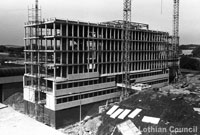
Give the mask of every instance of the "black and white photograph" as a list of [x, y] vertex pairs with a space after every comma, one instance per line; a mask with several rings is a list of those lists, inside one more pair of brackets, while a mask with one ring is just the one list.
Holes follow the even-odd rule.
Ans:
[[200, 15], [200, 0], [194, 0], [5, 0], [0, 2], [0, 120], [0, 135], [200, 135]]

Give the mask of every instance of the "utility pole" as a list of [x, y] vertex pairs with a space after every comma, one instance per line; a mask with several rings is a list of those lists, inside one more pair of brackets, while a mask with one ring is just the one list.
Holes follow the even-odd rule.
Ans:
[[130, 35], [131, 13], [131, 0], [124, 0], [123, 5], [123, 69], [124, 75], [123, 82], [125, 86], [124, 87], [122, 91], [121, 100], [123, 100], [127, 98], [128, 96], [128, 88], [130, 87], [129, 76], [129, 61], [130, 57], [129, 55], [130, 39]]

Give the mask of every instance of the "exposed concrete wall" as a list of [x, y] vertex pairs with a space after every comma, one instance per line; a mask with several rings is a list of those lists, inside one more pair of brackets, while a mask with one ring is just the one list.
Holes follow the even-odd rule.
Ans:
[[[40, 118], [39, 116], [38, 121], [44, 122], [46, 124], [51, 126], [52, 127], [56, 127], [55, 116], [55, 111], [52, 111], [46, 108], [42, 109], [44, 108], [41, 106], [39, 106], [40, 110], [39, 108], [40, 112]], [[29, 115], [30, 116], [35, 116], [35, 104], [28, 101], [24, 100], [24, 110], [25, 114]], [[64, 119], [66, 118], [61, 118]]]
[[[75, 107], [71, 108], [58, 111], [57, 110], [55, 114], [56, 118], [56, 128], [61, 128], [61, 127], [76, 123], [77, 122], [80, 120], [80, 106]], [[99, 106], [107, 104], [106, 103], [106, 101], [100, 101], [102, 102], [98, 102], [85, 105], [81, 106], [81, 117], [82, 121], [86, 116], [95, 116], [93, 115], [98, 114], [99, 108]]]
[[[46, 108], [44, 110], [44, 115], [46, 118], [45, 119], [46, 124], [57, 129], [72, 124], [74, 124], [80, 120], [80, 106], [79, 106], [68, 109], [65, 109], [57, 111], [53, 111]], [[91, 103], [93, 104], [82, 105], [81, 108], [81, 113], [82, 113], [81, 117], [82, 121], [86, 116], [91, 116], [98, 113], [99, 109], [99, 106], [107, 104], [106, 103], [106, 101], [100, 101], [102, 102]], [[32, 103], [27, 101], [24, 101], [25, 105], [25, 113], [28, 115], [34, 116], [35, 114], [35, 104]], [[42, 121], [40, 118], [39, 121]], [[42, 113], [39, 114], [42, 115]], [[42, 112], [42, 107], [41, 110]], [[47, 117], [45, 116], [49, 116]]]

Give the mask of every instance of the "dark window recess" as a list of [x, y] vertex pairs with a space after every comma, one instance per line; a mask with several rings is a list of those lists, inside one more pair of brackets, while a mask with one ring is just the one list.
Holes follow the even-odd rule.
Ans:
[[89, 85], [93, 85], [93, 80], [91, 80], [90, 82], [89, 80]]
[[83, 86], [83, 82], [79, 82], [79, 86]]
[[61, 84], [57, 85], [57, 89], [61, 89], [61, 85], [59, 85]]
[[98, 95], [96, 91], [94, 94], [94, 96], [97, 96]]
[[67, 84], [63, 84], [63, 88], [67, 88]]
[[69, 83], [68, 86], [70, 88], [72, 88], [72, 83]]
[[73, 99], [73, 97], [68, 97], [68, 101], [72, 101]]
[[89, 97], [93, 97], [93, 93], [91, 93], [90, 92]]
[[[110, 90], [98, 91], [98, 92], [83, 94], [84, 95], [79, 95], [68, 97], [63, 98], [59, 99], [57, 99], [57, 104], [61, 103], [68, 102], [76, 100], [79, 100], [81, 96], [81, 99], [83, 99], [97, 96], [104, 95], [112, 93], [117, 92], [117, 89], [112, 89]], [[168, 81], [166, 80], [161, 80], [159, 81], [152, 82], [148, 83], [151, 84], [161, 82]]]
[[88, 98], [89, 95], [88, 94], [84, 94], [84, 98]]
[[69, 98], [65, 97], [67, 98], [63, 98], [63, 102], [67, 102], [68, 100], [67, 99]]
[[74, 87], [78, 87], [78, 83], [74, 83]]
[[98, 95], [102, 95], [102, 91], [100, 91], [99, 90]]
[[106, 91], [103, 91], [103, 95], [106, 94]]
[[76, 96], [74, 96], [74, 100], [78, 100], [78, 95]]
[[57, 104], [58, 104], [62, 103], [62, 99], [57, 99]]

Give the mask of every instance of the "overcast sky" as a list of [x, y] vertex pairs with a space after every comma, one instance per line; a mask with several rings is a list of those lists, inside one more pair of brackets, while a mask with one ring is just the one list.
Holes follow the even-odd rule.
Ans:
[[[54, 17], [64, 19], [85, 21], [88, 22], [99, 22], [115, 20], [122, 20], [123, 8], [123, 0], [39, 0], [39, 3], [42, 8], [42, 18], [49, 18]], [[35, 0], [2, 0], [0, 4], [0, 44], [11, 44], [24, 45], [24, 24], [28, 19], [28, 6], [30, 7], [34, 4]], [[173, 0], [162, 0], [162, 7], [161, 4], [161, 0], [132, 0], [132, 21], [144, 23], [149, 24], [150, 29], [169, 32], [172, 35], [172, 24], [173, 4]], [[200, 44], [200, 0], [180, 0], [180, 43], [183, 44], [190, 44], [188, 43]]]

